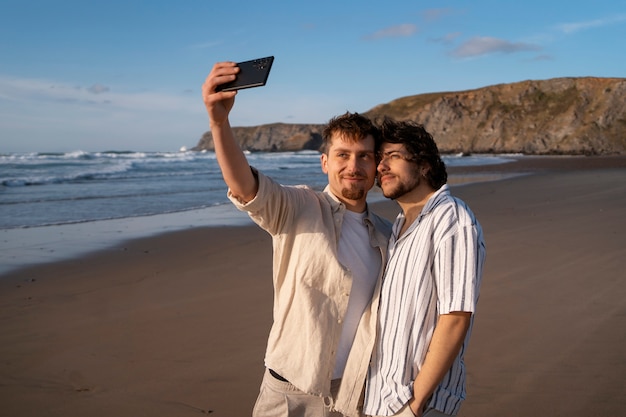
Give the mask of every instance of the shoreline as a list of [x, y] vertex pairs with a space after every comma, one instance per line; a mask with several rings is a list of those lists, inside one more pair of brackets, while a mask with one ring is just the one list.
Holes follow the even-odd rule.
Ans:
[[[229, 202], [222, 205], [193, 210], [147, 216], [93, 221], [58, 225], [5, 229], [0, 230], [0, 280], [5, 275], [36, 265], [41, 265], [73, 259], [100, 251], [113, 249], [130, 241], [171, 232], [182, 231], [200, 227], [241, 226], [253, 224], [245, 213], [237, 211]], [[456, 166], [448, 168], [450, 186], [455, 188], [469, 184], [501, 180], [521, 175], [535, 174], [557, 170], [582, 170], [626, 167], [626, 156], [528, 156], [510, 155], [511, 161], [505, 163], [476, 166]], [[372, 191], [371, 204], [376, 204], [386, 199], [378, 192]]]
[[[250, 415], [263, 373], [263, 356], [272, 315], [271, 238], [257, 226], [195, 227], [132, 240], [76, 258], [29, 267], [5, 274], [0, 281], [0, 401], [7, 416], [21, 417], [44, 413], [53, 417], [76, 415], [129, 417], [139, 415], [190, 417], [205, 414], [221, 417]], [[517, 169], [535, 174], [453, 187], [452, 193], [467, 202], [482, 224], [487, 244], [487, 259], [475, 325], [466, 358], [468, 373], [468, 396], [458, 416], [517, 417], [548, 414], [558, 416], [621, 415], [626, 408], [622, 379], [626, 371], [623, 350], [626, 334], [615, 329], [626, 329], [626, 285], [623, 268], [626, 251], [626, 225], [622, 219], [626, 208], [626, 158], [589, 161], [558, 159], [534, 161]], [[373, 211], [393, 219], [399, 208], [391, 201], [372, 202]]]
[[0, 230], [0, 281], [5, 274], [29, 267], [25, 260], [35, 265], [65, 261], [116, 247], [130, 241], [171, 232], [182, 231], [199, 227], [214, 227], [247, 225], [252, 224], [246, 214], [233, 209], [231, 203], [207, 208], [147, 216], [81, 222], [68, 224], [6, 229]]

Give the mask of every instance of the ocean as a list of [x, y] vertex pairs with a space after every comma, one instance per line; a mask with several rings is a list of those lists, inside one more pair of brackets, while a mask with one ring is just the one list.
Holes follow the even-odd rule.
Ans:
[[[227, 204], [226, 189], [213, 152], [182, 151], [178, 152], [88, 152], [78, 151], [67, 153], [0, 154], [0, 229], [48, 226], [111, 219], [127, 218], [185, 211]], [[250, 164], [282, 184], [307, 184], [316, 189], [322, 189], [328, 181], [320, 168], [319, 153], [315, 151], [272, 153], [251, 153], [247, 155]], [[506, 157], [477, 155], [465, 157], [444, 156], [447, 166], [490, 164], [502, 162]]]
[[[0, 154], [0, 273], [31, 264], [57, 260], [108, 247], [122, 240], [190, 227], [245, 224], [251, 222], [246, 215], [236, 210], [226, 197], [226, 188], [213, 152], [180, 151], [176, 152], [134, 152], [130, 151], [90, 152], [77, 151], [65, 153], [20, 153]], [[320, 168], [319, 153], [314, 151], [271, 153], [251, 153], [246, 156], [252, 165], [282, 184], [306, 184], [319, 191], [327, 184], [327, 178]], [[469, 156], [444, 156], [447, 166], [496, 164], [512, 160], [506, 156], [473, 155]], [[384, 198], [380, 193], [370, 193], [371, 199]]]

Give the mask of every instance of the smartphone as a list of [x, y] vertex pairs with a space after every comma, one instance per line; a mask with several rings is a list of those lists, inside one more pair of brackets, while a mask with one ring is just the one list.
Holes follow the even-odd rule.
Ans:
[[274, 58], [273, 56], [269, 56], [248, 61], [236, 63], [240, 69], [236, 79], [230, 82], [219, 85], [216, 87], [216, 91], [230, 91], [262, 86], [266, 84]]

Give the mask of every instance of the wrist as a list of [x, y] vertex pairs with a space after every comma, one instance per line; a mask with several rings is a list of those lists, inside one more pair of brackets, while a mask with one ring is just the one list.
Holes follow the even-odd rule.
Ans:
[[419, 417], [421, 416], [421, 412], [423, 408], [423, 407], [414, 397], [409, 400], [408, 406], [410, 410], [413, 414], [414, 416]]
[[218, 121], [211, 119], [209, 123], [209, 128], [210, 126], [211, 131], [227, 128], [229, 126], [229, 122], [228, 118], [225, 119], [221, 121]]

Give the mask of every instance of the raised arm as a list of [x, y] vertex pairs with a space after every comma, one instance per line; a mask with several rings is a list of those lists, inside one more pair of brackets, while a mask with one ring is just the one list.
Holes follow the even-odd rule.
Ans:
[[234, 104], [236, 91], [224, 92], [215, 92], [215, 86], [234, 80], [239, 69], [234, 62], [216, 63], [202, 86], [203, 99], [208, 113], [217, 161], [220, 167], [225, 183], [236, 198], [244, 202], [252, 200], [256, 195], [258, 188], [258, 183], [251, 170], [245, 155], [235, 140], [230, 124], [228, 116]]

